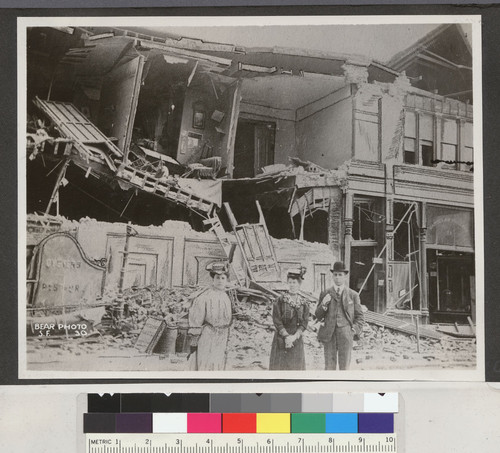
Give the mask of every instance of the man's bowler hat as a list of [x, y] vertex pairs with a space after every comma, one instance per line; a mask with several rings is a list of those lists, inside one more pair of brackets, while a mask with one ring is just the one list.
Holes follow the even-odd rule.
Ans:
[[344, 263], [340, 261], [337, 261], [331, 266], [330, 271], [333, 273], [337, 272], [341, 272], [346, 274], [349, 273], [349, 270], [345, 268]]

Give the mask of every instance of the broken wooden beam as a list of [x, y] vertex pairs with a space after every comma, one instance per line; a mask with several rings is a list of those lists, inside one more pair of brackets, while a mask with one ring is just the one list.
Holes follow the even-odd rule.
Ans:
[[[364, 318], [367, 323], [372, 324], [409, 335], [417, 336], [416, 326], [405, 321], [389, 316], [373, 312], [369, 310], [364, 313]], [[440, 340], [443, 338], [443, 334], [430, 328], [422, 326], [419, 326], [419, 336], [422, 338], [426, 338], [436, 340]]]

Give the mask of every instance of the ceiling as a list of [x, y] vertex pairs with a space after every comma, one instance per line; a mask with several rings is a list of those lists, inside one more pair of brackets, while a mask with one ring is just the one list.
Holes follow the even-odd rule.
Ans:
[[243, 80], [242, 91], [242, 101], [250, 104], [286, 110], [294, 110], [323, 97], [341, 88], [346, 85], [344, 77], [322, 76], [307, 76], [302, 77], [287, 75], [269, 75], [271, 76], [256, 77]]

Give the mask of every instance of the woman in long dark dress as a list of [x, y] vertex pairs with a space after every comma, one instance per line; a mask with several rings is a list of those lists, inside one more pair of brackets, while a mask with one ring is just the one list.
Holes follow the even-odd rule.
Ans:
[[277, 298], [273, 306], [273, 320], [276, 331], [273, 340], [270, 359], [270, 370], [305, 370], [305, 359], [304, 346], [302, 335], [307, 327], [309, 316], [309, 308], [307, 302], [299, 293], [305, 270], [302, 268], [298, 270], [290, 270], [287, 276], [287, 280], [289, 288], [287, 292]]

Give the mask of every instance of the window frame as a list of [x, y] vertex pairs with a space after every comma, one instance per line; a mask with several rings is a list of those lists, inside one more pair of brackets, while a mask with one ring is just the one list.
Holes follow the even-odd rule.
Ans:
[[[353, 199], [353, 209], [352, 214], [353, 218], [352, 235], [352, 243], [358, 245], [369, 245], [373, 246], [378, 244], [377, 239], [377, 227], [376, 223], [372, 223], [373, 229], [373, 238], [364, 239], [361, 234], [362, 230], [361, 225], [361, 211], [358, 207], [362, 204], [370, 204], [369, 209], [373, 212], [377, 212], [377, 200], [366, 197], [361, 197]], [[356, 214], [358, 217], [358, 230], [355, 235], [355, 220]]]
[[[473, 121], [466, 118], [443, 114], [438, 112], [430, 112], [410, 107], [404, 106], [405, 118], [405, 126], [403, 132], [403, 137], [402, 154], [400, 159], [404, 165], [416, 165], [435, 169], [435, 165], [424, 165], [423, 146], [432, 146], [433, 151], [432, 160], [444, 160], [444, 156], [443, 149], [445, 145], [451, 145], [456, 147], [455, 159], [458, 163], [464, 159], [466, 148], [472, 149], [472, 159], [470, 162], [474, 163], [474, 148], [468, 145], [469, 141], [465, 136], [468, 128], [473, 127]], [[444, 127], [443, 125], [445, 120], [456, 122], [456, 143], [450, 143], [444, 140]], [[421, 132], [421, 119], [423, 115], [432, 117], [433, 139], [431, 142], [428, 138], [423, 138]], [[412, 112], [415, 116], [415, 133], [416, 137], [407, 134], [406, 127], [406, 116], [407, 112]], [[406, 149], [406, 139], [415, 141], [414, 159], [415, 163], [405, 162], [405, 153], [410, 151]], [[463, 164], [456, 163], [453, 169], [449, 167], [454, 164], [446, 164], [449, 170], [464, 171], [468, 171], [468, 167]]]

